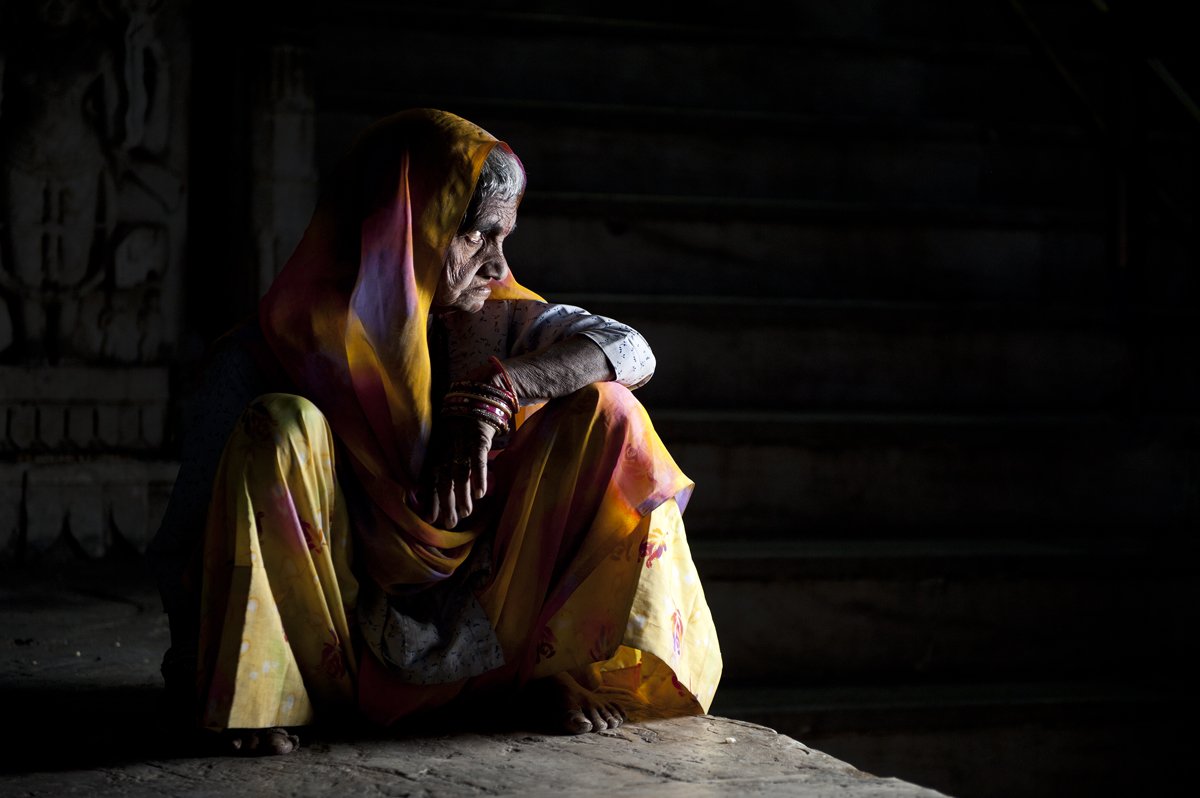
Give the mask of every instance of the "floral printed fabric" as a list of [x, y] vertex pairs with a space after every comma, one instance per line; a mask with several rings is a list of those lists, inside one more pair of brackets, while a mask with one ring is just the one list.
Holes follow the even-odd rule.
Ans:
[[[629, 693], [651, 706], [704, 709], [719, 670], [720, 656], [687, 578], [661, 580], [656, 570], [681, 549], [658, 523], [666, 545], [646, 569], [640, 551], [655, 529], [646, 519], [684, 507], [692, 486], [657, 437], [640, 403], [619, 383], [600, 383], [519, 413], [521, 425], [494, 460], [492, 493], [466, 523], [448, 530], [428, 524], [406, 498], [419, 487], [436, 415], [435, 375], [430, 348], [430, 313], [447, 252], [489, 151], [508, 146], [469, 121], [435, 109], [410, 109], [382, 120], [365, 131], [331, 178], [304, 237], [259, 305], [259, 320], [267, 346], [297, 394], [269, 394], [249, 407], [224, 450], [209, 507], [204, 565], [201, 675], [205, 724], [212, 728], [287, 725], [354, 705], [383, 723], [482, 689], [517, 684], [557, 670], [589, 671], [599, 661], [611, 664], [592, 675], [625, 678]], [[411, 653], [352, 650], [348, 617], [357, 612], [357, 578], [394, 599], [450, 582], [484, 537], [492, 542], [488, 582], [473, 592], [499, 643], [504, 664], [454, 681], [418, 685], [396, 665]], [[586, 333], [607, 353], [622, 379], [639, 380], [653, 367], [639, 341], [586, 314], [547, 305], [510, 275], [492, 286], [493, 302], [516, 302], [509, 323], [523, 313], [551, 315], [544, 325], [515, 325], [507, 342], [510, 353], [542, 345], [518, 330], [556, 327], [555, 336]], [[648, 614], [640, 648], [622, 647], [635, 603]], [[439, 641], [455, 624], [435, 625]], [[554, 653], [537, 658], [552, 635]], [[352, 537], [356, 569], [349, 568]]]
[[353, 703], [357, 664], [345, 608], [356, 604], [357, 582], [349, 566], [350, 534], [345, 504], [334, 474], [332, 438], [320, 412], [309, 401], [290, 394], [267, 394], [248, 406], [226, 447], [215, 482], [205, 541], [200, 659], [201, 723], [211, 730], [299, 725], [310, 722], [317, 710], [327, 715], [343, 714]]
[[[716, 631], [690, 552], [678, 504], [672, 498], [646, 516], [626, 548], [615, 550], [610, 562], [597, 569], [590, 579], [600, 589], [631, 561], [639, 566], [637, 586], [625, 624], [605, 625], [606, 621], [597, 619], [595, 605], [589, 605], [590, 590], [584, 585], [543, 631], [543, 640], [562, 640], [582, 628], [595, 643], [583, 683], [607, 692], [625, 693], [630, 699], [625, 705], [635, 707], [634, 716], [692, 714], [698, 708], [706, 713], [713, 699], [723, 666]], [[614, 654], [611, 644], [620, 639]]]
[[401, 596], [388, 596], [369, 583], [364, 584], [360, 594], [357, 616], [361, 634], [373, 653], [395, 673], [413, 684], [439, 684], [475, 676], [504, 664], [503, 652], [487, 615], [473, 593], [485, 582], [489, 572], [491, 551], [487, 540], [482, 540], [474, 546], [471, 556], [450, 580]]
[[[722, 655], [686, 540], [680, 510], [692, 487], [663, 450], [642, 406], [621, 386], [605, 382], [548, 404], [515, 433], [511, 446], [493, 460], [496, 479], [490, 505], [480, 509], [480, 523], [491, 531], [480, 553], [490, 561], [485, 584], [475, 586], [469, 559], [463, 584], [485, 615], [501, 655], [485, 645], [467, 664], [438, 662], [438, 644], [432, 660], [394, 667], [411, 652], [354, 651], [347, 644], [359, 597], [358, 583], [350, 567], [348, 512], [335, 472], [328, 426], [311, 402], [288, 394], [270, 394], [249, 407], [225, 451], [214, 492], [205, 562], [204, 622], [202, 640], [204, 724], [212, 729], [304, 724], [318, 714], [339, 714], [354, 708], [382, 724], [469, 694], [566, 671], [594, 689], [620, 694], [632, 716], [707, 712], [720, 676]], [[452, 639], [464, 630], [435, 622], [434, 642]]]
[[492, 458], [490, 506], [477, 511], [493, 542], [491, 581], [476, 594], [504, 650], [504, 666], [457, 682], [426, 686], [412, 684], [370, 655], [361, 658], [358, 707], [372, 719], [383, 725], [454, 699], [520, 685], [535, 679], [566, 671], [591, 688], [615, 693], [633, 717], [706, 712], [719, 680], [722, 660], [716, 635], [688, 549], [680, 514], [693, 486], [664, 449], [644, 409], [627, 388], [611, 382], [595, 384], [546, 404], [517, 430], [507, 448]]

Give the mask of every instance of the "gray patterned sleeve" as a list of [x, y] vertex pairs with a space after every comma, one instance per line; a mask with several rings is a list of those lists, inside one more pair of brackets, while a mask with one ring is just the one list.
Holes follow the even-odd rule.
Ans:
[[656, 364], [654, 356], [644, 337], [634, 329], [607, 317], [596, 315], [576, 306], [540, 302], [533, 300], [515, 300], [510, 302], [509, 356], [516, 356], [537, 352], [557, 342], [575, 335], [583, 335], [597, 344], [605, 354], [613, 368], [617, 382], [632, 389], [641, 387], [652, 377]]

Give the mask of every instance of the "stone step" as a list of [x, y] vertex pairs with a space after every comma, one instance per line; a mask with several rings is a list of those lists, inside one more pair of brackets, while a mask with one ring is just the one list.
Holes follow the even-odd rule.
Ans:
[[[959, 44], [952, 38], [935, 41], [808, 36], [796, 27], [776, 26], [769, 31], [736, 32], [722, 26], [656, 25], [560, 15], [497, 14], [481, 25], [477, 16], [464, 13], [393, 14], [384, 10], [372, 18], [342, 14], [325, 22], [315, 48], [322, 67], [315, 76], [319, 108], [354, 86], [370, 87], [371, 93], [390, 97], [397, 107], [406, 107], [415, 87], [426, 93], [567, 101], [580, 99], [580, 87], [587, 87], [589, 100], [654, 105], [668, 95], [676, 106], [751, 109], [788, 108], [823, 113], [867, 112], [884, 115], [1000, 119], [1019, 117], [1059, 122], [1070, 121], [1073, 112], [1050, 73], [1026, 44]], [[1098, 63], [1077, 78], [1099, 97], [1100, 71]], [[529, 64], [555, 65], [530, 75]], [[784, 80], [763, 79], [769, 75], [785, 75]], [[487, 92], [478, 89], [486, 75]]]
[[1103, 410], [1134, 400], [1143, 393], [1163, 403], [1157, 410], [1188, 410], [1200, 402], [1200, 369], [1188, 366], [1199, 341], [1194, 325], [1181, 312], [1160, 308], [1130, 308], [1122, 324], [1114, 320], [1112, 308], [969, 303], [825, 302], [797, 299], [563, 294], [552, 299], [623, 321], [644, 334], [658, 358], [656, 376], [638, 395], [650, 407], [822, 410]]
[[1024, 300], [1085, 302], [1106, 295], [1105, 234], [1097, 216], [1060, 211], [857, 203], [731, 200], [702, 197], [666, 197], [530, 192], [523, 205], [520, 230], [505, 243], [509, 261], [518, 278], [544, 293], [614, 293], [843, 298]]
[[891, 222], [896, 224], [995, 229], [1072, 229], [1089, 228], [1102, 220], [1095, 210], [1026, 205], [987, 205], [965, 206], [951, 202], [894, 202], [873, 199], [865, 200], [827, 201], [810, 199], [655, 193], [651, 194], [553, 191], [531, 188], [522, 201], [521, 209], [527, 214], [542, 216], [598, 216], [610, 219], [630, 219], [768, 221], [786, 225], [809, 221], [834, 226]]
[[[555, 139], [566, 129], [598, 137], [605, 131], [620, 131], [621, 136], [610, 141], [598, 138], [580, 143], [588, 146], [612, 145], [604, 151], [643, 148], [642, 137], [666, 137], [678, 149], [680, 143], [706, 136], [730, 141], [753, 135], [774, 146], [781, 142], [892, 144], [899, 145], [981, 146], [997, 150], [1041, 148], [1079, 158], [1078, 150], [1090, 151], [1098, 144], [1094, 133], [1077, 121], [1047, 123], [1015, 118], [999, 120], [955, 119], [805, 112], [792, 108], [738, 109], [714, 105], [690, 107], [661, 102], [645, 105], [576, 99], [551, 101], [526, 98], [470, 94], [459, 95], [406, 93], [403, 98], [349, 91], [332, 98], [320, 108], [317, 126], [318, 163], [329, 168], [336, 156], [349, 149], [358, 133], [378, 118], [395, 112], [401, 99], [414, 105], [442, 107], [478, 122], [505, 140], [549, 147], [556, 142], [536, 143], [539, 134]], [[1190, 137], [1166, 128], [1146, 130], [1148, 154], [1186, 155]], [[519, 139], [509, 135], [509, 128], [520, 129]], [[707, 165], [718, 170], [725, 165], [718, 163]]]
[[655, 426], [681, 468], [698, 484], [688, 510], [688, 528], [696, 538], [717, 539], [788, 535], [804, 538], [851, 537], [970, 537], [1012, 533], [1069, 537], [1109, 534], [1129, 529], [1176, 530], [1198, 522], [1194, 488], [1200, 478], [1196, 417], [1168, 416], [1127, 419], [1102, 414], [1044, 415], [819, 414], [655, 410]]
[[[1081, 140], [1079, 131], [1068, 128], [1043, 136], [1027, 129], [1004, 135], [973, 124], [881, 125], [870, 120], [834, 119], [798, 114], [727, 114], [665, 109], [537, 103], [505, 104], [440, 99], [441, 103], [478, 123], [511, 144], [527, 168], [533, 190], [559, 192], [620, 192], [783, 199], [797, 197], [825, 201], [868, 200], [892, 202], [932, 202], [1099, 206], [1105, 199], [1105, 181], [1111, 178], [1095, 142]], [[358, 133], [389, 108], [369, 114], [322, 113], [320, 166], [327, 174]], [[1179, 153], [1179, 146], [1170, 146], [1166, 154]]]
[[1163, 708], [1178, 700], [1168, 682], [1079, 679], [953, 683], [845, 684], [812, 686], [721, 685], [712, 709], [725, 715], [763, 724], [774, 718], [773, 727], [798, 736], [873, 728], [921, 727], [933, 724], [960, 725], [985, 725], [1003, 719], [1033, 721], [1067, 709], [1109, 711], [1123, 707]]
[[689, 540], [691, 551], [706, 581], [736, 582], [749, 580], [795, 582], [806, 580], [869, 579], [920, 580], [934, 578], [970, 579], [1006, 577], [1024, 579], [1060, 576], [1071, 578], [1104, 578], [1134, 574], [1156, 574], [1171, 577], [1185, 576], [1190, 566], [1174, 547], [1167, 547], [1127, 529], [1124, 536], [1056, 539], [1041, 535], [986, 538], [977, 537], [953, 538], [808, 539], [801, 537], [767, 537]]
[[[692, 549], [720, 637], [727, 683], [733, 685], [802, 684], [811, 686], [848, 683], [1028, 679], [1093, 679], [1119, 677], [1165, 659], [1185, 645], [1198, 617], [1197, 588], [1183, 560], [1192, 543], [1158, 547], [1130, 530], [1126, 539], [1059, 542], [1008, 539], [812, 541], [757, 538], [738, 541], [697, 541]], [[1163, 664], [1160, 674], [1184, 673], [1184, 665]]]
[[[766, 724], [879, 775], [910, 779], [952, 795], [1004, 798], [1017, 795], [1033, 798], [1055, 798], [1066, 795], [1113, 796], [1174, 794], [1178, 792], [1178, 771], [1163, 764], [1191, 756], [1191, 720], [1197, 703], [1187, 687], [1154, 679], [1128, 677], [1095, 683], [1053, 682], [851, 686], [823, 688], [721, 687], [713, 711]], [[1130, 741], [1150, 741], [1151, 753], [1131, 752]]]
[[[915, 0], [899, 8], [883, 0], [857, 0], [852, 4], [799, 3], [784, 5], [762, 0], [740, 5], [737, 14], [731, 14], [727, 5], [706, 0], [690, 4], [688, 16], [682, 18], [674, 7], [624, 0], [598, 5], [582, 2], [526, 3], [492, 3], [483, 8], [405, 8], [402, 18], [386, 0], [352, 0], [339, 6], [339, 12], [321, 21], [333, 24], [346, 22], [341, 9], [352, 9], [351, 18], [373, 26], [395, 25], [401, 19], [414, 26], [454, 29], [468, 22], [497, 29], [522, 28], [541, 34], [571, 28], [622, 37], [661, 35], [699, 39], [746, 38], [762, 41], [801, 37], [858, 41], [894, 39], [934, 45], [950, 42], [962, 47], [995, 44], [1022, 44], [1026, 40], [1010, 10], [996, 5], [967, 10], [952, 0]], [[1039, 17], [1079, 19], [1085, 22], [1090, 18], [1068, 3], [1050, 1], [1048, 10], [1039, 8]]]

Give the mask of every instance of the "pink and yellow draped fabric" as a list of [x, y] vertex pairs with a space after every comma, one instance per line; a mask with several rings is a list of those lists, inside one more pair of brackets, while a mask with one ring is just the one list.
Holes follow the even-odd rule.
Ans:
[[349, 646], [355, 632], [345, 608], [353, 608], [359, 587], [350, 564], [352, 535], [335, 469], [332, 433], [320, 411], [303, 397], [273, 393], [251, 404], [227, 446], [217, 478], [206, 541], [202, 684], [204, 726], [214, 729], [288, 726], [345, 713], [354, 706], [377, 723], [388, 724], [459, 697], [512, 687], [565, 671], [592, 689], [613, 694], [634, 717], [692, 714], [708, 710], [720, 677], [722, 661], [715, 629], [689, 549], [680, 514], [692, 486], [664, 451], [642, 407], [624, 387], [607, 382], [549, 404], [514, 435], [513, 446], [494, 460], [498, 478], [492, 504], [481, 511], [494, 531], [491, 580], [477, 596], [503, 650], [504, 664], [473, 678], [435, 684], [413, 684], [402, 679], [368, 653]]
[[[272, 350], [300, 394], [271, 394], [250, 405], [226, 447], [210, 504], [204, 561], [200, 691], [204, 698], [203, 723], [211, 729], [296, 725], [356, 703], [369, 717], [387, 723], [460, 695], [568, 671], [597, 688], [625, 693], [634, 705], [665, 714], [706, 711], [721, 673], [721, 652], [679, 517], [693, 486], [664, 448], [640, 403], [622, 386], [606, 382], [554, 401], [527, 419], [493, 461], [491, 491], [462, 531], [431, 527], [405, 501], [419, 479], [433, 419], [427, 321], [446, 250], [466, 209], [483, 162], [492, 146], [505, 146], [480, 128], [445, 111], [417, 110], [389, 117], [363, 134], [324, 198], [297, 250], [260, 305], [260, 323]], [[491, 575], [477, 598], [503, 651], [505, 665], [457, 683], [426, 685], [407, 684], [358, 644], [352, 613], [360, 579], [369, 579], [389, 593], [452, 576], [482, 534], [489, 535]], [[537, 297], [510, 278], [494, 288], [493, 299]], [[349, 479], [367, 507], [348, 516], [343, 488]]]
[[344, 497], [335, 475], [335, 451], [329, 427], [313, 404], [292, 394], [271, 394], [259, 398], [245, 410], [224, 451], [213, 492], [205, 539], [200, 684], [202, 726], [213, 729], [303, 725], [312, 722], [315, 712], [328, 716], [346, 715], [355, 705], [357, 660], [353, 645], [352, 619], [346, 612], [357, 604], [358, 584], [351, 567], [352, 537]]
[[[448, 245], [464, 215], [484, 160], [494, 145], [508, 147], [476, 125], [446, 112], [418, 108], [386, 118], [365, 131], [345, 160], [298, 247], [260, 304], [260, 322], [269, 344], [293, 383], [323, 411], [347, 451], [349, 462], [375, 505], [377, 527], [362, 540], [371, 574], [384, 588], [435, 581], [448, 576], [468, 556], [476, 531], [447, 531], [427, 525], [404, 500], [419, 478], [433, 419], [430, 397], [431, 368], [427, 340], [427, 318]], [[510, 277], [494, 289], [493, 298], [538, 298]]]

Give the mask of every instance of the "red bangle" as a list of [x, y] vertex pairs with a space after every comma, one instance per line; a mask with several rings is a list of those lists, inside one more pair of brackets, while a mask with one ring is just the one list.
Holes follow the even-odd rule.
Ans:
[[475, 417], [485, 421], [502, 433], [510, 431], [512, 427], [511, 416], [507, 409], [490, 402], [484, 401], [465, 395], [451, 396], [446, 397], [443, 405], [442, 416], [467, 417]]
[[480, 408], [472, 408], [461, 414], [454, 414], [452, 415], [471, 416], [475, 417], [488, 424], [502, 434], [509, 432], [511, 428], [509, 424], [498, 419], [492, 414]]
[[506, 388], [516, 402], [519, 408], [519, 402], [517, 393], [508, 371], [497, 357], [491, 355], [488, 362], [495, 367], [497, 371], [501, 376]]
[[488, 383], [482, 383], [461, 381], [451, 384], [447, 397], [458, 396], [468, 396], [504, 406], [511, 413], [515, 413], [517, 409], [517, 398], [505, 389]]

